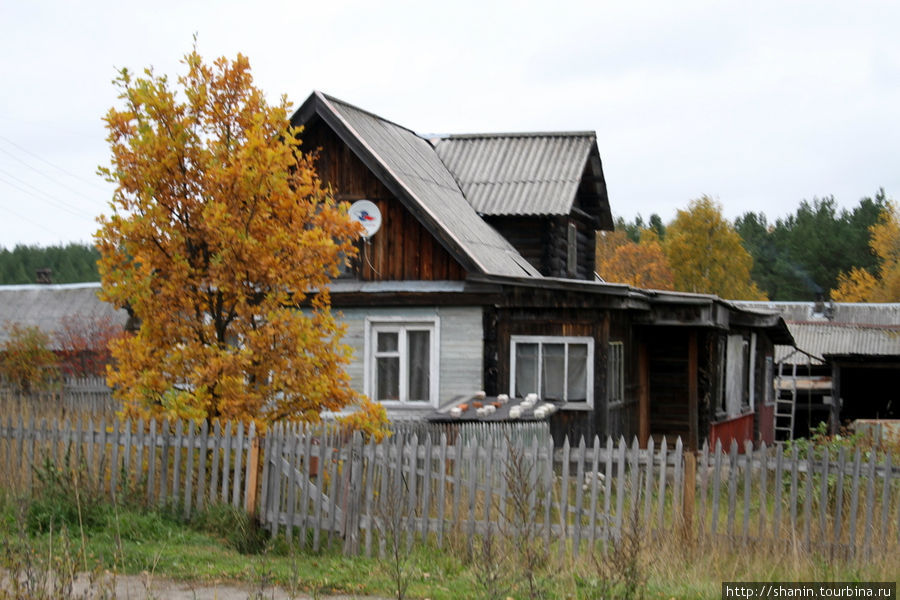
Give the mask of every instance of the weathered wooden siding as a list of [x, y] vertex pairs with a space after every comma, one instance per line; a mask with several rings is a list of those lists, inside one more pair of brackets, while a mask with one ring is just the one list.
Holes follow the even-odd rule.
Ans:
[[[595, 263], [595, 247], [596, 233], [591, 225], [581, 220], [568, 217], [546, 216], [489, 216], [484, 219], [510, 242], [522, 256], [545, 276], [590, 280], [594, 279]], [[570, 274], [567, 269], [568, 239], [568, 225], [571, 221], [577, 228], [576, 244], [577, 248], [577, 269], [575, 274]]]
[[460, 280], [465, 278], [465, 270], [427, 230], [337, 136], [333, 131], [319, 123], [314, 123], [305, 130], [302, 136], [305, 151], [318, 153], [317, 170], [322, 182], [332, 187], [337, 199], [349, 202], [363, 198], [372, 200], [382, 213], [382, 229], [367, 242], [359, 245], [360, 253], [353, 270], [356, 277], [365, 280]]
[[710, 445], [715, 446], [718, 441], [723, 447], [730, 447], [733, 440], [737, 441], [739, 449], [743, 451], [746, 441], [753, 441], [754, 418], [754, 414], [749, 413], [737, 417], [712, 424], [710, 428], [709, 441]]
[[340, 319], [347, 327], [343, 341], [353, 349], [353, 359], [346, 369], [351, 378], [353, 389], [364, 394], [364, 369], [365, 325], [366, 316], [376, 319], [400, 317], [411, 320], [439, 317], [439, 401], [443, 404], [459, 394], [471, 394], [483, 388], [482, 366], [483, 361], [482, 307], [408, 307], [404, 308], [355, 308], [342, 310]]

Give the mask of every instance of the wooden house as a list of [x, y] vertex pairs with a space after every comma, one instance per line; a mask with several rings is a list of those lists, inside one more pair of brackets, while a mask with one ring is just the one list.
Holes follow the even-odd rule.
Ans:
[[560, 406], [550, 422], [555, 438], [601, 435], [680, 436], [694, 449], [705, 439], [758, 439], [768, 429], [773, 343], [793, 343], [779, 316], [745, 309], [713, 296], [660, 292], [604, 282], [594, 273], [595, 230], [613, 228], [596, 136], [592, 132], [471, 135], [425, 138], [402, 126], [317, 91], [292, 115], [294, 125], [302, 125], [304, 150], [316, 153], [318, 173], [342, 201], [370, 200], [378, 207], [383, 224], [371, 238], [360, 240], [359, 258], [331, 288], [332, 302], [347, 326], [346, 340], [356, 351], [350, 371], [355, 389], [384, 404], [394, 419], [419, 418], [447, 403], [485, 389], [488, 395], [536, 393]]

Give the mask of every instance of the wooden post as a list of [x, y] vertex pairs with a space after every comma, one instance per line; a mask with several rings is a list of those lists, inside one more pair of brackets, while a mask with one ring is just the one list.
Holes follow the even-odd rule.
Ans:
[[683, 503], [682, 507], [683, 527], [683, 534], [686, 540], [690, 538], [692, 532], [695, 500], [696, 474], [696, 457], [693, 451], [688, 450], [684, 455], [684, 464], [685, 470], [683, 484]]
[[247, 479], [246, 484], [249, 491], [245, 508], [250, 515], [255, 516], [257, 511], [258, 483], [259, 447], [259, 436], [253, 436], [247, 461]]

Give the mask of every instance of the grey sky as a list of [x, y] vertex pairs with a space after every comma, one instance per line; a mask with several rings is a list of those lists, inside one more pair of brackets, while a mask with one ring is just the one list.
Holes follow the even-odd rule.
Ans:
[[897, 154], [900, 143], [900, 4], [891, 2], [541, 2], [211, 2], [0, 1], [0, 6], [0, 81], [0, 246], [88, 241], [96, 227], [93, 217], [106, 210], [111, 188], [95, 175], [96, 166], [108, 160], [101, 115], [117, 101], [111, 82], [118, 66], [136, 70], [150, 66], [173, 77], [183, 71], [179, 61], [198, 33], [200, 52], [207, 58], [241, 52], [250, 58], [257, 84], [273, 98], [285, 93], [296, 106], [316, 88], [424, 133], [487, 131], [596, 130], [614, 216], [659, 213], [667, 221], [691, 199], [707, 193], [721, 201], [730, 219], [748, 210], [765, 212], [771, 221], [794, 211], [801, 199], [834, 195], [841, 206], [850, 206], [882, 187], [894, 198], [900, 189]]

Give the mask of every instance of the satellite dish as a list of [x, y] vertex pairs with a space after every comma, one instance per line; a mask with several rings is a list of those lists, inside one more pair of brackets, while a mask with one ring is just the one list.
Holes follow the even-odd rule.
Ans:
[[349, 213], [352, 219], [360, 223], [363, 227], [365, 231], [363, 235], [365, 239], [371, 238], [379, 229], [382, 223], [382, 217], [380, 211], [375, 203], [369, 200], [357, 200], [350, 206]]

